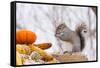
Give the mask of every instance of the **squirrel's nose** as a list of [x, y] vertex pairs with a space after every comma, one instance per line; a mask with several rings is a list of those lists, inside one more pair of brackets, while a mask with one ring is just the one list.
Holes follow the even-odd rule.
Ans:
[[56, 37], [58, 37], [58, 34], [55, 34]]
[[55, 35], [56, 37], [56, 34]]
[[59, 34], [55, 34], [55, 37], [60, 37], [60, 35]]

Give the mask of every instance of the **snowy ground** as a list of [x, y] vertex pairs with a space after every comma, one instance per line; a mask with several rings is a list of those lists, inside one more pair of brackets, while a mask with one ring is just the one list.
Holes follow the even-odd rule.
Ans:
[[41, 43], [48, 42], [52, 43], [52, 47], [51, 48], [47, 50], [47, 52], [54, 53], [58, 53], [62, 54], [63, 51], [71, 50], [72, 48], [68, 46], [65, 45], [70, 45], [69, 43], [58, 41], [56, 37], [55, 36], [55, 30], [58, 25], [64, 22], [65, 22], [68, 27], [72, 30], [74, 31], [76, 27], [76, 25], [77, 25], [84, 22], [90, 29], [94, 34], [92, 35], [88, 38], [87, 39], [86, 46], [82, 53], [87, 55], [90, 61], [91, 60], [96, 60], [96, 31], [95, 33], [96, 27], [96, 17], [94, 13], [91, 8], [87, 7], [83, 7], [67, 6], [58, 6], [48, 5], [34, 4], [18, 3], [17, 4], [17, 11], [16, 9], [17, 17], [17, 30], [22, 29], [28, 29], [36, 33], [37, 35], [37, 39], [35, 43]]

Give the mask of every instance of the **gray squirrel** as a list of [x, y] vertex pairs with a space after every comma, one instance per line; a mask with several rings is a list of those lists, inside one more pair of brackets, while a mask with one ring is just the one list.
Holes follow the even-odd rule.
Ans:
[[[56, 31], [55, 36], [60, 39], [60, 40], [69, 42], [73, 45], [72, 48], [72, 52], [80, 52], [84, 49], [85, 45], [85, 35], [87, 35], [88, 31], [86, 25], [84, 23], [80, 25], [77, 26], [75, 30], [76, 31], [73, 31], [69, 28], [68, 27], [65, 23], [61, 24], [56, 28]], [[63, 46], [63, 45], [62, 44], [62, 46]]]

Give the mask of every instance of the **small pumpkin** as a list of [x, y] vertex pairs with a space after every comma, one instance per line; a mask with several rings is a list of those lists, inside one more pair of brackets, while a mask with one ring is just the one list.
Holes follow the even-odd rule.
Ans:
[[31, 44], [35, 42], [36, 40], [36, 34], [34, 32], [27, 30], [20, 30], [16, 32], [16, 43], [19, 44]]

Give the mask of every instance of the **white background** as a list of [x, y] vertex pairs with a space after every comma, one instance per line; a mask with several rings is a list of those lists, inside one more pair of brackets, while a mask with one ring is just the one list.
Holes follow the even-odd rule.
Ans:
[[[14, 68], [10, 66], [10, 2], [13, 0], [0, 0], [0, 68]], [[93, 67], [98, 68], [100, 62], [98, 61], [99, 62], [87, 63], [83, 63], [71, 64], [67, 64], [53, 65], [39, 66], [34, 66], [36, 68], [54, 68], [52, 67], [57, 68], [81, 68], [79, 67], [84, 68], [85, 67], [86, 68], [90, 67], [88, 68], [95, 68]], [[80, 4], [83, 5], [81, 4], [86, 5], [95, 5], [99, 6], [100, 2], [99, 0], [27, 0], [30, 1], [43, 2], [58, 3], [73, 4]], [[99, 20], [100, 22], [99, 16], [100, 14], [98, 13], [98, 18], [99, 22], [98, 20], [98, 26], [100, 25]], [[24, 67], [27, 68], [33, 68], [33, 66], [31, 66], [29, 67]], [[99, 44], [98, 42], [98, 48], [99, 49], [100, 49]], [[100, 9], [100, 8], [98, 8], [98, 11], [99, 13]], [[98, 41], [99, 43], [100, 41], [100, 40], [98, 37]], [[100, 30], [99, 32], [98, 30], [98, 34], [99, 36]], [[98, 28], [99, 31], [100, 28], [99, 26]], [[100, 51], [100, 50], [98, 50], [98, 53]], [[98, 58], [100, 55], [100, 53], [99, 55]]]

